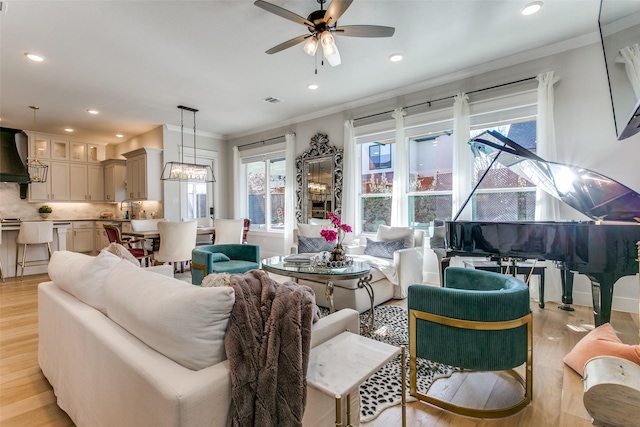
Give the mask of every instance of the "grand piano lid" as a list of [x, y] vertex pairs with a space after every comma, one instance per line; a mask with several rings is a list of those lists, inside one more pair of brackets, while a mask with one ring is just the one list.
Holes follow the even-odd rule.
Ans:
[[640, 194], [626, 186], [608, 177], [588, 169], [544, 160], [498, 132], [489, 130], [482, 133], [468, 142], [475, 157], [481, 156], [492, 162], [498, 162], [545, 191], [593, 220], [618, 221], [626, 221], [633, 222], [640, 221]]

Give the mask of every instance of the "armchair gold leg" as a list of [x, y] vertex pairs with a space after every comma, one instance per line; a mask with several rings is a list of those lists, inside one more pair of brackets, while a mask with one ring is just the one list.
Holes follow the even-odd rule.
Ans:
[[[478, 322], [447, 318], [410, 309], [409, 314], [410, 369], [410, 395], [418, 399], [454, 413], [466, 416], [482, 418], [498, 418], [510, 416], [518, 412], [529, 404], [532, 399], [532, 388], [533, 380], [532, 367], [533, 363], [532, 356], [532, 346], [533, 342], [532, 333], [532, 317], [531, 313], [518, 319], [502, 322]], [[470, 329], [485, 330], [491, 329], [493, 330], [513, 328], [526, 325], [527, 329], [527, 356], [525, 366], [525, 379], [513, 369], [508, 371], [521, 385], [525, 391], [522, 399], [509, 407], [496, 409], [476, 409], [459, 406], [427, 395], [417, 390], [417, 347], [416, 343], [418, 319], [446, 325]]]

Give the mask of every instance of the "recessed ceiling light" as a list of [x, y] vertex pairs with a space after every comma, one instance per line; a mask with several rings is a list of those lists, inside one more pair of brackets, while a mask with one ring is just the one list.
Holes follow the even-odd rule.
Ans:
[[525, 16], [531, 15], [536, 13], [540, 10], [542, 6], [542, 2], [538, 1], [536, 1], [526, 5], [521, 11], [521, 14]]
[[122, 134], [116, 134], [115, 136], [118, 138], [122, 138], [125, 136]]
[[75, 129], [70, 128], [66, 128], [63, 130], [70, 133], [75, 131], [73, 130]]
[[398, 53], [393, 53], [395, 54], [390, 55], [389, 59], [393, 62], [398, 62], [402, 60], [403, 58], [402, 54]]
[[311, 83], [307, 85], [307, 88], [311, 90], [315, 90], [318, 89], [318, 85], [313, 83]]
[[100, 112], [94, 109], [87, 109], [87, 111], [89, 114], [93, 114], [94, 115], [99, 113]]
[[45, 58], [42, 56], [38, 54], [30, 52], [27, 52], [23, 54], [29, 59], [36, 62], [40, 62], [44, 61]]

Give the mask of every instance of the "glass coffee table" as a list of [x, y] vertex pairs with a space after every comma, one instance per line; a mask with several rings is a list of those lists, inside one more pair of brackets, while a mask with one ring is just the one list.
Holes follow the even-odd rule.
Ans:
[[288, 262], [284, 256], [276, 256], [262, 260], [262, 269], [269, 273], [290, 277], [297, 283], [298, 279], [305, 279], [326, 283], [325, 295], [329, 303], [330, 312], [334, 313], [335, 309], [333, 299], [334, 285], [333, 281], [337, 280], [358, 279], [357, 287], [366, 289], [370, 299], [371, 307], [365, 323], [364, 331], [368, 332], [374, 324], [374, 292], [370, 282], [372, 277], [370, 273], [371, 268], [368, 264], [359, 261], [355, 261], [348, 267], [333, 268], [313, 266], [310, 262]]

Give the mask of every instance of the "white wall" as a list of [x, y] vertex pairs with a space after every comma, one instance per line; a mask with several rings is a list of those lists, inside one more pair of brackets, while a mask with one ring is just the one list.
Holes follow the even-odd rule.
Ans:
[[[231, 140], [230, 145], [240, 145], [292, 132], [296, 133], [296, 156], [306, 150], [311, 136], [320, 131], [327, 134], [332, 144], [342, 148], [344, 139], [343, 123], [345, 119], [355, 118], [382, 111], [455, 94], [461, 91], [468, 92], [537, 75], [549, 71], [554, 71], [561, 79], [555, 86], [555, 120], [559, 162], [583, 166], [608, 176], [640, 192], [640, 175], [637, 171], [637, 163], [640, 158], [640, 134], [623, 141], [616, 140], [604, 61], [600, 44], [594, 44], [497, 70], [400, 97], [393, 97], [369, 106], [347, 111], [308, 121], [275, 128], [265, 132]], [[620, 279], [615, 287], [614, 300], [614, 309], [638, 313], [638, 277], [632, 276]], [[549, 265], [547, 277], [545, 300], [557, 302], [561, 301], [561, 289], [558, 271]], [[574, 303], [587, 306], [591, 305], [590, 283], [584, 275], [576, 276], [574, 287]], [[435, 255], [426, 257], [425, 268], [429, 281], [438, 276]], [[565, 205], [561, 210], [563, 219], [585, 219], [582, 215]], [[268, 237], [260, 236], [260, 240], [272, 239], [281, 240], [282, 236], [275, 235]], [[233, 160], [230, 149], [227, 158], [229, 165]], [[283, 247], [281, 243], [270, 243], [271, 247]], [[537, 295], [537, 288], [532, 286], [532, 295]], [[232, 201], [231, 196], [228, 201], [231, 207]], [[231, 182], [234, 176], [227, 176]]]

